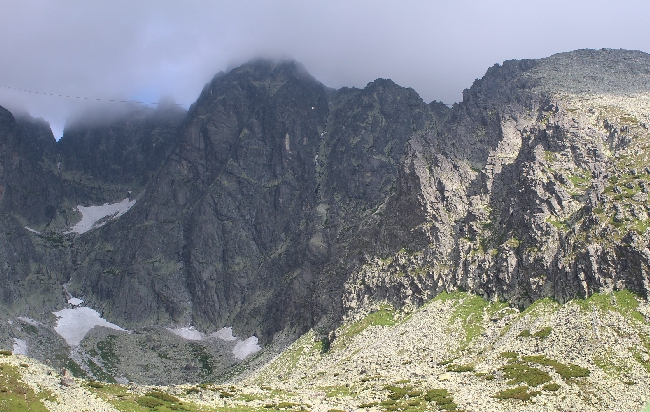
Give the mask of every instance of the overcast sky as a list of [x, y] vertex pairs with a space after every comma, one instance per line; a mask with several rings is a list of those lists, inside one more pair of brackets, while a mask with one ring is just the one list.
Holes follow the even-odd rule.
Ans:
[[187, 107], [197, 98], [204, 84], [217, 73], [256, 57], [291, 58], [303, 63], [311, 74], [329, 87], [363, 86], [379, 77], [392, 79], [400, 85], [414, 88], [427, 102], [435, 100], [451, 103], [461, 100], [462, 91], [483, 75], [489, 66], [510, 59], [545, 57], [555, 53], [582, 48], [622, 48], [650, 52], [650, 1], [491, 0], [421, 1], [342, 0], [313, 1], [125, 0], [3, 0], [0, 21], [0, 104], [15, 112], [22, 110], [49, 121], [57, 138], [61, 135], [66, 118], [84, 107], [100, 103], [28, 93], [7, 88], [102, 99], [134, 99], [152, 103], [167, 95]]

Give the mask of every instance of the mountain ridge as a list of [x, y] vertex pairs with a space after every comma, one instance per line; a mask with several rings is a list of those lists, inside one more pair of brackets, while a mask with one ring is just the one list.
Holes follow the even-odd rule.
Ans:
[[[231, 326], [239, 337], [256, 336], [263, 346], [314, 329], [319, 337], [329, 339], [347, 314], [384, 301], [397, 309], [418, 307], [443, 291], [468, 290], [490, 300], [505, 300], [521, 308], [547, 296], [563, 302], [600, 291], [629, 289], [647, 298], [650, 257], [648, 233], [647, 160], [649, 96], [645, 87], [650, 58], [646, 53], [610, 50], [580, 50], [536, 60], [508, 61], [492, 67], [463, 94], [463, 101], [450, 108], [439, 102], [424, 103], [415, 91], [380, 78], [362, 88], [327, 89], [295, 62], [256, 61], [214, 76], [187, 113], [176, 111], [165, 117], [147, 110], [103, 124], [72, 124], [57, 144], [38, 122], [14, 119], [9, 112], [1, 112], [0, 143], [4, 145], [1, 205], [5, 261], [4, 282], [13, 286], [3, 291], [2, 310], [8, 320], [23, 316], [51, 326], [57, 322], [52, 313], [67, 305], [68, 294], [82, 299], [111, 322], [165, 341], [159, 328], [193, 327], [206, 334]], [[62, 233], [81, 218], [77, 207], [119, 202], [127, 198], [137, 200], [127, 214], [80, 235]], [[1, 326], [0, 336], [7, 346], [14, 339], [35, 339], [11, 326]], [[196, 369], [191, 379], [214, 377], [217, 369], [232, 367], [231, 361], [216, 362], [210, 376]], [[126, 348], [137, 339], [111, 334]], [[47, 201], [33, 200], [41, 193], [49, 193]], [[51, 353], [66, 347], [59, 339]]]

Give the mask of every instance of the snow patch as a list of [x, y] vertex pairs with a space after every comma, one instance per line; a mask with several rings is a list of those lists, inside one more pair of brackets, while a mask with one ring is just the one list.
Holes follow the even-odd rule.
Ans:
[[100, 316], [98, 312], [88, 307], [78, 307], [71, 309], [65, 309], [52, 313], [58, 318], [57, 323], [54, 329], [61, 337], [63, 337], [70, 346], [78, 346], [88, 332], [96, 326], [101, 326], [121, 331], [127, 331], [118, 326], [107, 321]]
[[190, 340], [199, 341], [204, 339], [204, 335], [193, 327], [185, 327], [181, 328], [174, 329], [168, 328], [169, 331], [178, 336], [185, 339]]
[[71, 297], [73, 298], [68, 299], [68, 303], [72, 305], [73, 306], [77, 306], [81, 305], [84, 301], [81, 299], [75, 297]]
[[85, 207], [78, 204], [77, 209], [82, 215], [82, 219], [66, 233], [75, 233], [82, 234], [92, 229], [97, 228], [102, 226], [110, 220], [118, 218], [129, 210], [136, 202], [136, 200], [131, 201], [127, 198], [120, 202], [111, 204], [107, 203], [100, 206], [91, 206]]
[[252, 354], [256, 353], [262, 349], [258, 344], [258, 337], [252, 336], [242, 341], [238, 341], [233, 349], [233, 353], [236, 359], [242, 360]]
[[14, 354], [23, 355], [27, 356], [28, 352], [28, 346], [26, 341], [21, 339], [15, 338], [14, 339], [13, 349], [12, 351]]
[[184, 327], [175, 329], [167, 328], [167, 330], [180, 337], [188, 340], [199, 341], [209, 338], [218, 339], [229, 342], [235, 342], [232, 352], [235, 358], [239, 360], [243, 360], [250, 355], [255, 353], [263, 349], [258, 344], [258, 338], [254, 336], [249, 337], [248, 339], [242, 340], [237, 337], [233, 336], [232, 327], [224, 327], [216, 332], [214, 332], [207, 336], [192, 327]]
[[41, 323], [33, 319], [26, 317], [18, 317], [17, 319], [32, 326], [37, 327], [42, 325]]
[[224, 327], [218, 331], [211, 334], [210, 336], [216, 338], [226, 341], [234, 341], [238, 339], [232, 335], [232, 327]]
[[23, 227], [30, 232], [37, 234], [41, 234], [42, 233], [38, 231], [33, 229], [26, 226]]

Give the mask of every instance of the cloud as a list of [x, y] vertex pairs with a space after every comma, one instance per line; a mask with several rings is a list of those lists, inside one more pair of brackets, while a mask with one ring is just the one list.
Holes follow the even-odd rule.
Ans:
[[[536, 58], [579, 48], [623, 48], [650, 51], [650, 27], [642, 20], [650, 11], [650, 4], [642, 1], [567, 1], [462, 0], [455, 2], [406, 0], [401, 2], [377, 0], [310, 2], [296, 0], [254, 1], [143, 0], [139, 1], [25, 0], [4, 5], [0, 21], [0, 50], [3, 60], [0, 70], [0, 85], [42, 92], [106, 99], [132, 99], [155, 102], [164, 94], [188, 106], [195, 100], [203, 86], [216, 73], [255, 57], [293, 58], [303, 63], [313, 76], [332, 87], [351, 86], [361, 87], [378, 77], [391, 78], [400, 85], [412, 87], [426, 100], [459, 101], [462, 92], [492, 64], [513, 58]], [[22, 109], [49, 120], [58, 135], [67, 117], [89, 105], [102, 103], [32, 94], [0, 87], [0, 104], [12, 110]]]

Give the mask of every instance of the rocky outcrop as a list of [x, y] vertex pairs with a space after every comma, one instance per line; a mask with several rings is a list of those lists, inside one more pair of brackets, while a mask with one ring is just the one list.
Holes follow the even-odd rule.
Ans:
[[[92, 241], [88, 252], [96, 269], [80, 266], [85, 278], [76, 277], [81, 293], [96, 296], [109, 311], [128, 306], [127, 299], [146, 303], [147, 310], [119, 309], [115, 316], [139, 324], [155, 317], [207, 329], [236, 324], [244, 334], [255, 334], [267, 340], [280, 330], [334, 321], [345, 311], [370, 300], [387, 299], [396, 305], [419, 304], [444, 289], [462, 288], [524, 306], [545, 295], [564, 301], [602, 289], [627, 287], [644, 294], [645, 259], [630, 256], [643, 256], [643, 219], [633, 217], [620, 224], [614, 219], [624, 215], [606, 190], [612, 177], [626, 172], [616, 158], [631, 146], [629, 126], [619, 130], [622, 120], [646, 115], [633, 107], [640, 97], [626, 98], [629, 73], [643, 77], [645, 72], [630, 67], [647, 64], [646, 54], [614, 51], [580, 51], [535, 61], [510, 61], [492, 68], [465, 93], [463, 102], [449, 109], [440, 104], [427, 105], [412, 91], [381, 79], [359, 89], [328, 90], [293, 63], [255, 62], [214, 78], [188, 114], [181, 142], [134, 214], [106, 231], [122, 232], [141, 223], [145, 209], [150, 223], [133, 232], [115, 255], [122, 262], [108, 261]], [[594, 66], [620, 62], [622, 66], [607, 72], [597, 88], [576, 74], [563, 78], [561, 73], [590, 73]], [[119, 277], [110, 282], [93, 274], [114, 267], [144, 289]], [[139, 252], [137, 258], [123, 260], [126, 250]], [[644, 202], [631, 211], [644, 218]], [[124, 299], [118, 304], [111, 303], [116, 290]], [[648, 137], [637, 124], [638, 140]], [[115, 236], [97, 232], [97, 241]], [[612, 95], [610, 103], [593, 100]]]
[[411, 195], [419, 197], [416, 207], [427, 211], [428, 245], [370, 262], [348, 284], [347, 306], [356, 307], [372, 296], [389, 299], [396, 304], [420, 303], [441, 289], [464, 288], [494, 299], [505, 299], [523, 306], [546, 295], [562, 301], [604, 290], [628, 288], [647, 297], [648, 248], [646, 179], [646, 158], [648, 102], [647, 78], [650, 56], [641, 52], [582, 50], [533, 61], [510, 61], [492, 68], [465, 93], [463, 102], [454, 106], [441, 132], [415, 134], [410, 141], [410, 149], [403, 163], [404, 172], [421, 182]]

